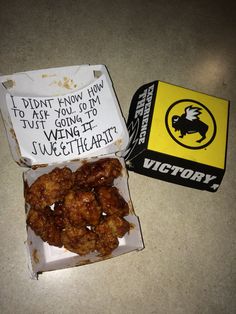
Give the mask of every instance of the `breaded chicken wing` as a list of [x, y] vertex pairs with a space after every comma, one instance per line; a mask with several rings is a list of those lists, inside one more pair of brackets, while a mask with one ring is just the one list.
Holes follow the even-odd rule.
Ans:
[[118, 237], [122, 238], [125, 234], [127, 232], [130, 230], [130, 225], [128, 221], [127, 221], [123, 218], [116, 215], [111, 215], [113, 216], [108, 216], [104, 218], [104, 219], [100, 224], [96, 226], [95, 231], [98, 234], [111, 234], [117, 237]]
[[100, 254], [102, 256], [110, 255], [111, 254], [113, 250], [117, 248], [119, 244], [118, 238], [112, 234], [110, 233], [105, 234], [101, 233], [97, 235], [99, 236], [98, 237], [96, 243], [96, 249]]
[[67, 225], [65, 229], [62, 232], [61, 238], [64, 246], [68, 250], [80, 255], [84, 255], [88, 254], [96, 249], [96, 243], [97, 235], [92, 231], [85, 227], [83, 227], [77, 228], [70, 225]]
[[101, 208], [98, 203], [96, 199], [95, 194], [91, 191], [70, 190], [66, 195], [64, 201], [63, 210], [64, 208], [64, 214], [69, 221], [71, 225], [76, 226], [74, 227], [79, 227], [87, 225], [91, 225], [93, 226], [98, 224], [100, 220], [101, 214]]
[[26, 221], [28, 226], [34, 231], [36, 235], [40, 236], [44, 242], [48, 242], [48, 244], [55, 246], [62, 247], [61, 236], [61, 232], [56, 226], [54, 223], [54, 220], [52, 211], [49, 207], [45, 207], [39, 211], [32, 208], [30, 210], [27, 216], [27, 220]]
[[75, 184], [79, 187], [95, 187], [103, 185], [112, 185], [114, 179], [121, 175], [122, 167], [122, 166], [119, 160], [115, 158], [104, 158], [106, 159], [101, 159], [95, 162], [87, 163], [86, 163], [78, 169], [75, 173]]
[[125, 216], [129, 214], [129, 207], [127, 203], [124, 199], [120, 194], [117, 188], [113, 186], [114, 187], [108, 186], [101, 186], [96, 189], [96, 192], [99, 204], [101, 205], [102, 211], [108, 215], [111, 215], [116, 214], [121, 217]]
[[26, 202], [28, 203], [36, 209], [40, 209], [52, 204], [62, 199], [65, 195], [67, 191], [71, 189], [74, 183], [74, 176], [69, 168], [66, 167], [62, 168], [56, 168], [49, 173], [41, 176], [28, 188], [26, 190], [26, 196], [25, 194]]

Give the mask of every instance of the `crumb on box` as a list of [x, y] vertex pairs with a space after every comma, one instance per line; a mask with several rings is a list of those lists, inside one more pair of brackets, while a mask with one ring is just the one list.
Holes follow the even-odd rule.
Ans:
[[38, 253], [38, 250], [36, 249], [34, 249], [32, 255], [33, 259], [35, 264], [39, 263], [40, 259], [39, 261]]
[[10, 89], [14, 87], [16, 84], [17, 83], [13, 80], [8, 80], [4, 82], [3, 83], [3, 84], [6, 89]]
[[63, 77], [63, 80], [55, 80], [49, 85], [53, 85], [54, 84], [60, 86], [58, 87], [62, 87], [70, 90], [77, 87], [77, 84], [74, 83], [76, 82], [72, 81], [74, 80], [67, 77]]
[[44, 78], [53, 77], [57, 75], [55, 74], [42, 74], [42, 78]]

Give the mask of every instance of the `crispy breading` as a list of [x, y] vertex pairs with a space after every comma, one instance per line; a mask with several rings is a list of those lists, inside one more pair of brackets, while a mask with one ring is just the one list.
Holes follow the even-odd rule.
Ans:
[[57, 228], [61, 229], [62, 230], [65, 226], [65, 222], [64, 207], [64, 203], [62, 200], [57, 202], [54, 205], [53, 212], [54, 222]]
[[26, 202], [28, 203], [36, 209], [40, 209], [49, 206], [58, 201], [62, 199], [65, 195], [67, 191], [71, 189], [74, 183], [74, 176], [69, 168], [65, 167], [63, 168], [56, 168], [49, 173], [48, 174], [44, 174], [38, 178], [36, 180], [26, 191]]
[[95, 194], [91, 191], [83, 191], [77, 190], [79, 191], [70, 190], [65, 197], [63, 206], [65, 215], [73, 226], [79, 227], [87, 225], [96, 225], [99, 223], [101, 215], [101, 208], [98, 203], [96, 199]]
[[129, 207], [127, 203], [124, 199], [120, 194], [117, 188], [113, 186], [102, 186], [98, 188], [97, 187], [96, 192], [99, 204], [101, 205], [102, 211], [108, 215], [116, 214], [121, 217], [125, 216], [129, 214]]
[[111, 215], [113, 216], [108, 216], [104, 218], [100, 224], [95, 228], [95, 232], [98, 236], [96, 244], [96, 249], [102, 256], [111, 254], [114, 249], [118, 247], [119, 244], [118, 237], [122, 237], [130, 230], [130, 226], [128, 222], [123, 218], [116, 215]]
[[97, 227], [96, 225], [95, 232], [98, 234], [109, 234], [109, 233], [117, 237], [118, 237], [122, 238], [125, 234], [127, 232], [130, 230], [130, 225], [128, 221], [127, 221], [123, 218], [116, 215], [112, 215], [104, 218], [104, 219]]
[[60, 229], [57, 228], [54, 222], [53, 212], [52, 211], [49, 206], [44, 208], [40, 210], [40, 211], [33, 208], [31, 208], [27, 216], [27, 225], [34, 231], [36, 235], [40, 236], [44, 242], [48, 242], [48, 244], [55, 246], [62, 247], [61, 237], [61, 233]]
[[103, 185], [112, 185], [115, 178], [116, 178], [121, 175], [122, 167], [122, 166], [119, 160], [115, 158], [105, 158], [99, 160], [95, 162], [86, 163], [78, 169], [75, 173], [75, 182], [78, 187], [95, 187]]
[[96, 249], [96, 243], [97, 235], [92, 231], [85, 227], [76, 228], [76, 227], [69, 225], [67, 225], [65, 229], [62, 232], [61, 238], [63, 243], [64, 247], [70, 251], [71, 251], [80, 255], [84, 255], [88, 254]]
[[117, 248], [119, 244], [118, 238], [112, 234], [110, 233], [100, 233], [102, 234], [98, 234], [98, 237], [96, 243], [96, 249], [100, 254], [102, 256], [110, 255], [111, 254], [113, 250]]

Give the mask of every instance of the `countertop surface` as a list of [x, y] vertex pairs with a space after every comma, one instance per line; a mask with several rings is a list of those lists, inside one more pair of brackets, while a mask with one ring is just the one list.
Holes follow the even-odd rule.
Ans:
[[235, 6], [223, 1], [74, 1], [0, 1], [0, 73], [4, 74], [53, 67], [86, 64], [104, 64], [108, 67], [123, 114], [127, 119], [130, 102], [134, 92], [142, 85], [157, 79], [230, 100], [230, 109], [227, 166], [221, 186], [216, 193], [205, 192], [150, 178], [130, 172], [129, 177], [130, 193], [135, 211], [140, 219], [145, 246], [145, 250], [133, 252], [95, 264], [43, 273], [36, 281], [29, 278], [24, 242], [26, 238], [22, 174], [24, 170], [13, 161], [9, 148], [2, 119], [0, 123], [1, 134], [0, 139], [0, 224], [1, 228], [0, 247], [0, 313], [124, 313], [155, 313], [162, 314], [202, 313], [223, 314], [236, 312], [236, 166], [236, 104], [236, 36]]

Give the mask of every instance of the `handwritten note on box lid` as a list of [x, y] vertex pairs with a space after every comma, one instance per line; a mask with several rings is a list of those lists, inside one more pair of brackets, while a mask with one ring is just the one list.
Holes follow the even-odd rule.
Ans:
[[85, 87], [74, 92], [56, 96], [38, 97], [13, 95], [9, 93], [6, 94], [6, 102], [17, 143], [20, 151], [21, 158], [26, 164], [30, 165], [60, 162], [80, 158], [96, 156], [116, 152], [126, 148], [128, 141], [128, 135], [125, 123], [119, 108], [118, 103], [108, 76], [104, 72], [101, 76]]

